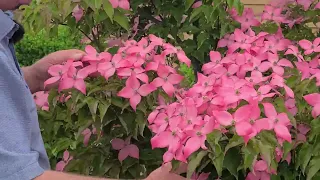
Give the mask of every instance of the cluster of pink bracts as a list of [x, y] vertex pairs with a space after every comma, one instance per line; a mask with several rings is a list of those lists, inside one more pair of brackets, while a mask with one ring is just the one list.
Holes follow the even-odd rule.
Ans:
[[[166, 104], [160, 95], [159, 99], [159, 106], [148, 116], [149, 127], [155, 135], [151, 140], [152, 148], [169, 148], [163, 156], [163, 161], [168, 162], [174, 159], [186, 162], [188, 157], [200, 148], [206, 150], [206, 135], [215, 130], [234, 133], [242, 137], [246, 143], [262, 131], [274, 131], [276, 135], [280, 145], [276, 150], [277, 158], [279, 162], [283, 154], [282, 145], [284, 141], [292, 142], [292, 138], [290, 133], [291, 123], [286, 113], [278, 113], [273, 104], [264, 100], [280, 95], [280, 91], [284, 90], [286, 99], [285, 106], [293, 116], [297, 113], [294, 97], [294, 92], [286, 85], [285, 81], [290, 75], [286, 69], [294, 68], [292, 61], [278, 56], [279, 52], [296, 57], [295, 64], [302, 75], [302, 79], [315, 78], [320, 86], [319, 55], [309, 62], [304, 60], [304, 56], [320, 52], [320, 37], [311, 42], [306, 40], [298, 42], [292, 42], [284, 37], [280, 27], [276, 34], [269, 34], [265, 32], [255, 33], [250, 27], [262, 24], [255, 18], [251, 9], [245, 9], [243, 15], [239, 16], [232, 11], [231, 14], [235, 20], [241, 23], [241, 29], [236, 29], [234, 33], [227, 35], [217, 43], [219, 48], [228, 48], [227, 52], [223, 57], [218, 51], [210, 51], [210, 57], [211, 61], [202, 67], [203, 73], [198, 73], [198, 82], [189, 89], [179, 89], [178, 84], [182, 81], [183, 77], [177, 73], [175, 69], [167, 65], [166, 60], [168, 56], [176, 56], [180, 62], [190, 65], [190, 61], [182, 51], [153, 35], [143, 39], [138, 42], [131, 40], [126, 42], [114, 56], [106, 52], [99, 53], [91, 46], [86, 46], [86, 55], [81, 62], [69, 61], [65, 64], [52, 66], [49, 70], [51, 77], [44, 83], [47, 85], [59, 82], [59, 91], [75, 88], [85, 94], [86, 88], [84, 79], [91, 74], [99, 73], [107, 79], [115, 75], [122, 79], [126, 79], [126, 85], [117, 95], [129, 99], [131, 107], [135, 110], [141, 99], [160, 88], [170, 96], [177, 98], [176, 102]], [[280, 3], [267, 5], [261, 19], [293, 25], [301, 21], [292, 21], [286, 16], [283, 1]], [[114, 139], [112, 143], [113, 148], [120, 151], [118, 160], [123, 161], [127, 156], [139, 158], [139, 151], [136, 146], [131, 144], [126, 140]], [[247, 179], [251, 180], [258, 179], [268, 179], [273, 172], [269, 170], [262, 156], [260, 161], [255, 162], [254, 169], [255, 173], [249, 173]], [[312, 116], [317, 117], [320, 113], [320, 94], [310, 94], [303, 97], [313, 107]], [[42, 99], [47, 98], [47, 93], [39, 92], [36, 101], [38, 105], [44, 109], [48, 109], [48, 103]], [[304, 142], [309, 128], [304, 125], [299, 125], [298, 142]], [[151, 81], [145, 72], [154, 71], [158, 76]], [[312, 1], [298, 1], [306, 9], [310, 8]], [[264, 117], [260, 111], [259, 104], [264, 106]], [[246, 105], [238, 107], [240, 101], [247, 101]], [[237, 108], [234, 114], [227, 110]], [[290, 164], [291, 154], [286, 159]], [[313, 8], [320, 8], [319, 3]], [[161, 49], [161, 53], [158, 53], [157, 49]], [[63, 162], [69, 160], [64, 158]], [[199, 176], [195, 174], [195, 179]], [[287, 0], [286, 3], [293, 1]]]

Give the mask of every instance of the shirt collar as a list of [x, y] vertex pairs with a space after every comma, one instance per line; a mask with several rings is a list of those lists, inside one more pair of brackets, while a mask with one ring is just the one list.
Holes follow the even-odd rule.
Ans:
[[11, 36], [9, 37], [7, 38], [11, 38], [13, 34], [12, 32], [15, 31], [16, 24], [12, 19], [11, 17], [1, 10], [0, 11], [0, 25], [1, 23], [0, 30], [0, 41], [6, 37], [7, 36]]

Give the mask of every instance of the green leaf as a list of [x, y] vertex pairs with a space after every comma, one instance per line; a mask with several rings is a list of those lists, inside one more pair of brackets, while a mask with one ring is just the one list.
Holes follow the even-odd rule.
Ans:
[[107, 111], [111, 104], [110, 99], [109, 101], [107, 100], [105, 101], [101, 101], [99, 104], [99, 112], [101, 121], [103, 121], [103, 119]]
[[243, 146], [242, 149], [242, 151], [244, 155], [243, 159], [244, 159], [243, 165], [243, 169], [246, 170], [248, 168], [252, 171], [253, 171], [254, 161], [256, 160], [259, 153], [259, 148], [256, 143], [257, 142], [254, 138], [253, 140], [248, 142], [247, 146]]
[[84, 1], [91, 9], [95, 10], [95, 0], [84, 0]]
[[198, 15], [203, 12], [203, 6], [200, 6], [200, 7], [193, 10], [190, 16], [189, 22], [193, 21], [191, 20], [196, 20], [194, 18], [198, 16], [199, 19], [199, 16]]
[[185, 11], [186, 11], [193, 5], [195, 0], [186, 0], [185, 3]]
[[307, 176], [307, 180], [311, 180], [318, 171], [319, 173], [320, 167], [320, 156], [316, 156], [315, 158], [314, 156], [310, 162], [308, 169]]
[[272, 146], [265, 144], [264, 144], [260, 141], [259, 140], [258, 144], [261, 155], [263, 156], [266, 161], [269, 167], [271, 164], [272, 159], [273, 161], [274, 155]]
[[259, 135], [260, 138], [262, 143], [268, 145], [272, 147], [276, 147], [278, 144], [277, 140], [273, 133], [271, 132], [266, 131], [262, 131]]
[[129, 133], [129, 132], [127, 124], [124, 119], [120, 116], [119, 115], [119, 119], [121, 124], [127, 133], [128, 135]]
[[299, 165], [303, 173], [304, 172], [305, 172], [307, 165], [308, 165], [312, 155], [312, 149], [313, 149], [311, 145], [307, 143], [305, 143], [301, 148], [301, 149], [298, 153], [297, 158], [296, 169], [300, 168], [299, 167]]
[[240, 0], [234, 0], [234, 6], [236, 9], [239, 15], [242, 15], [244, 8], [243, 2], [242, 4]]
[[212, 150], [214, 152], [209, 154], [209, 158], [210, 158], [215, 167], [219, 177], [223, 176], [222, 175], [223, 166], [224, 156], [223, 152], [220, 145], [219, 144], [215, 144]]
[[217, 20], [218, 16], [214, 16], [215, 12], [215, 10], [217, 6], [206, 5], [202, 5], [203, 7], [203, 11], [205, 15], [205, 17], [208, 23], [209, 22], [215, 22]]
[[128, 31], [129, 31], [129, 22], [127, 16], [126, 16], [122, 13], [116, 10], [114, 13], [114, 21], [116, 22], [121, 26]]
[[230, 9], [233, 7], [234, 1], [235, 0], [227, 0], [228, 7], [230, 7]]
[[192, 174], [194, 173], [196, 169], [200, 164], [201, 160], [206, 156], [208, 152], [206, 151], [200, 151], [195, 158], [190, 160], [188, 164], [187, 173], [187, 178], [191, 178]]
[[111, 103], [116, 106], [122, 108], [124, 107], [124, 103], [121, 98], [117, 97], [112, 97]]
[[136, 118], [135, 120], [137, 124], [138, 128], [137, 130], [139, 130], [139, 134], [143, 137], [144, 137], [143, 133], [146, 125], [146, 122], [145, 117], [143, 112], [139, 111], [137, 111], [136, 114]]
[[231, 148], [226, 154], [224, 158], [223, 165], [226, 169], [227, 168], [230, 173], [237, 179], [238, 179], [238, 173], [237, 169], [241, 162], [241, 156], [239, 156], [240, 152], [235, 148]]
[[209, 39], [209, 34], [205, 33], [207, 32], [203, 32], [199, 34], [197, 38], [197, 44], [198, 48], [196, 49], [200, 49], [200, 48], [203, 44], [205, 41]]
[[224, 153], [226, 154], [228, 150], [232, 148], [240, 145], [244, 143], [244, 142], [243, 138], [237, 135], [234, 135], [230, 140], [226, 147], [225, 146], [225, 151]]
[[94, 0], [95, 4], [95, 8], [98, 9], [100, 8], [102, 4], [102, 0]]
[[283, 148], [284, 150], [283, 155], [283, 159], [285, 159], [288, 155], [291, 150], [292, 150], [293, 146], [294, 145], [288, 142], [286, 140], [283, 144]]
[[109, 0], [103, 0], [103, 8], [106, 13], [110, 19], [111, 21], [112, 22], [113, 22], [114, 10], [114, 9], [111, 4]]
[[96, 116], [96, 113], [98, 108], [99, 100], [96, 99], [91, 97], [87, 97], [85, 100], [88, 105], [89, 109], [94, 120], [95, 120]]
[[221, 131], [215, 130], [211, 133], [209, 134], [207, 134], [207, 141], [210, 145], [213, 149], [217, 143], [218, 144], [219, 141], [222, 136], [222, 135]]

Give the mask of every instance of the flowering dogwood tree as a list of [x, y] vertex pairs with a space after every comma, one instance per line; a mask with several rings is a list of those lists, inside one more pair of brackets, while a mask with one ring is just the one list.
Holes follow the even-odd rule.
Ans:
[[[320, 3], [312, 0], [291, 0], [273, 1], [265, 7], [262, 15], [256, 18], [251, 9], [242, 9], [237, 0], [219, 1], [173, 1], [157, 0], [144, 3], [138, 0], [99, 0], [91, 1], [81, 0], [66, 3], [70, 6], [59, 13], [50, 10], [52, 26], [63, 24], [82, 31], [96, 48], [90, 45], [85, 48], [87, 54], [80, 62], [69, 61], [64, 64], [52, 66], [48, 73], [53, 76], [45, 82], [45, 86], [51, 84], [58, 83], [57, 88], [35, 94], [35, 100], [39, 108], [39, 116], [46, 147], [52, 164], [56, 169], [90, 175], [118, 178], [142, 178], [163, 163], [171, 162], [181, 170], [184, 166], [185, 177], [193, 179], [245, 179], [249, 180], [286, 179], [318, 179], [320, 175], [319, 137], [320, 133], [320, 96], [319, 92], [320, 78], [320, 45], [319, 32], [311, 28], [319, 23]], [[204, 62], [206, 56], [209, 60], [197, 74], [197, 82], [190, 86], [185, 86], [183, 74], [179, 72], [179, 65], [191, 66], [192, 57]], [[117, 44], [117, 48], [108, 48], [100, 39], [112, 36], [124, 38], [123, 28], [127, 30], [132, 27], [131, 39], [123, 39]], [[26, 11], [26, 19], [33, 18], [32, 7]], [[219, 33], [215, 32], [217, 24], [230, 28], [230, 32], [221, 27]], [[213, 42], [213, 37], [220, 39], [214, 46], [209, 42]], [[54, 1], [49, 3], [59, 7], [59, 2]], [[133, 25], [129, 27], [128, 18], [132, 19]], [[184, 8], [174, 6], [179, 3], [184, 4]], [[194, 55], [196, 49], [204, 55]], [[105, 17], [101, 17], [100, 11], [105, 13]], [[166, 34], [164, 27], [170, 29]], [[173, 8], [167, 8], [170, 2]], [[227, 10], [224, 16], [222, 10]], [[197, 42], [195, 46], [190, 42]]]

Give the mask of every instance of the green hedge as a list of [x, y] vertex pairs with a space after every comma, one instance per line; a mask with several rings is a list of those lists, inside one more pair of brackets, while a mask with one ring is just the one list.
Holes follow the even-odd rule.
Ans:
[[49, 38], [46, 32], [41, 32], [35, 35], [26, 33], [23, 39], [15, 45], [17, 58], [21, 66], [27, 66], [32, 64], [46, 55], [59, 50], [69, 49], [74, 48], [80, 49], [83, 47], [80, 43], [80, 36], [76, 36], [70, 32], [68, 28], [61, 27], [56, 37]]

